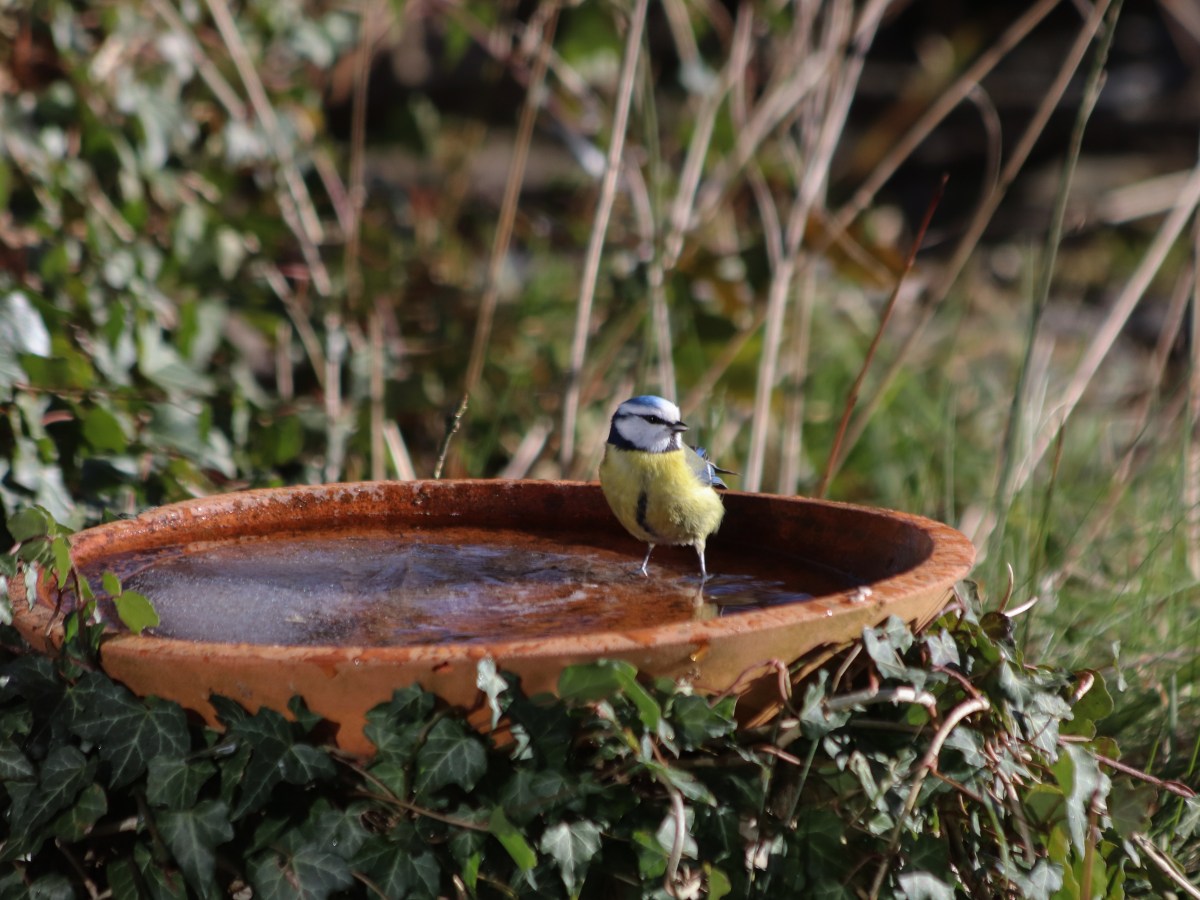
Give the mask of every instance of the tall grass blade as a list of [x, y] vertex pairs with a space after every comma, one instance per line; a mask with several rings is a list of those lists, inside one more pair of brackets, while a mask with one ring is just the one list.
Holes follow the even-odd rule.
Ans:
[[1011, 499], [1010, 493], [1018, 441], [1021, 435], [1022, 412], [1025, 406], [1034, 349], [1048, 303], [1055, 272], [1058, 249], [1061, 244], [1068, 202], [1087, 124], [1098, 100], [1104, 81], [1104, 71], [1123, 0], [1116, 0], [1110, 9], [1107, 27], [1100, 36], [1070, 137], [1043, 251], [1040, 273], [1029, 318], [1024, 357], [1019, 365], [1002, 446], [998, 482], [994, 498], [994, 521], [991, 551], [998, 558]]
[[648, 0], [637, 0], [629, 21], [604, 176], [591, 230], [581, 283], [570, 355], [569, 372], [563, 405], [562, 433], [560, 437], [560, 464], [564, 471], [569, 468], [575, 454], [576, 428], [581, 394], [582, 376], [601, 257], [621, 169], [627, 123], [630, 110], [648, 5]]

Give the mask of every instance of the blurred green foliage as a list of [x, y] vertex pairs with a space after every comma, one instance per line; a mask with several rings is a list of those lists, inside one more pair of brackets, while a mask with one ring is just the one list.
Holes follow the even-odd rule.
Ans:
[[[519, 102], [499, 102], [472, 81], [476, 107], [461, 115], [419, 93], [385, 97], [386, 123], [362, 149], [368, 158], [361, 212], [349, 184], [354, 137], [331, 135], [329, 92], [352, 76], [362, 8], [271, 0], [78, 4], [40, 0], [0, 6], [0, 513], [40, 506], [71, 529], [199, 494], [259, 486], [403, 474], [429, 475], [463, 385], [499, 200], [471, 195], [470, 162], [489, 146], [495, 121], [516, 122]], [[655, 58], [645, 67], [630, 127], [631, 166], [646, 192], [620, 191], [597, 289], [575, 460], [554, 458], [581, 268], [597, 191], [581, 162], [608, 144], [608, 108], [629, 10], [622, 4], [564, 8], [554, 46], [584, 86], [555, 82], [540, 123], [572, 150], [570, 179], [547, 178], [521, 210], [502, 273], [487, 365], [447, 464], [448, 475], [497, 475], [529, 437], [542, 435], [522, 473], [590, 478], [614, 401], [655, 381], [654, 328], [647, 298], [698, 115], [723, 59], [704, 16], [691, 18], [697, 52], [673, 69]], [[1188, 502], [1179, 479], [1195, 439], [1191, 418], [1156, 410], [1126, 435], [1139, 358], [1131, 354], [1101, 372], [1100, 401], [1075, 415], [1052, 462], [1043, 463], [1011, 501], [1003, 538], [980, 572], [997, 585], [1011, 562], [1020, 594], [1043, 597], [1020, 631], [1031, 657], [1108, 666], [1122, 636], [1133, 682], [1108, 725], [1175, 776], [1194, 780], [1200, 636]], [[975, 301], [971, 285], [948, 293], [945, 310], [887, 384], [835, 484], [835, 496], [918, 511], [953, 522], [987, 522], [1013, 382], [1014, 316], [1022, 297]], [[766, 339], [757, 325], [772, 278], [770, 236], [751, 179], [784, 204], [803, 178], [823, 112], [813, 107], [768, 135], [730, 180], [663, 279], [676, 381], [683, 395], [729, 356], [690, 420], [717, 454], [741, 469]], [[870, 244], [867, 269], [828, 246], [805, 261], [811, 277], [785, 320], [785, 361], [769, 407], [771, 435], [763, 487], [788, 492], [814, 487], [896, 266], [895, 251]], [[429, 14], [443, 72], [472, 57], [511, 9], [479, 0]], [[753, 44], [763, 98], [800, 70], [784, 50], [798, 18], [782, 5], [760, 9]], [[704, 155], [706, 177], [722, 171], [746, 126], [722, 101]], [[1110, 283], [1135, 262], [1144, 242], [1136, 233], [1102, 275]], [[392, 147], [433, 165], [414, 176], [388, 174]], [[380, 422], [395, 422], [403, 446], [376, 444]], [[1020, 279], [1037, 270], [1036, 254], [1020, 251]], [[897, 352], [889, 334], [875, 368], [885, 369]], [[1134, 460], [1123, 482], [1113, 477], [1126, 450]], [[490, 78], [506, 67], [493, 55], [480, 68]], [[815, 219], [805, 252], [826, 238]], [[855, 184], [830, 184], [831, 194], [850, 194]], [[1038, 402], [1055, 396], [1047, 373]]]
[[[82, 11], [72, 3], [47, 2], [0, 11], [4, 30], [13, 37], [6, 68], [19, 82], [0, 94], [0, 185], [7, 200], [3, 222], [4, 267], [0, 268], [0, 396], [5, 419], [0, 431], [0, 499], [7, 510], [35, 502], [74, 526], [211, 490], [320, 476], [321, 405], [308, 389], [283, 398], [277, 391], [275, 357], [280, 331], [292, 327], [274, 282], [297, 308], [315, 313], [329, 302], [286, 273], [299, 251], [277, 208], [284, 181], [277, 142], [297, 169], [310, 176], [322, 95], [307, 73], [330, 65], [357, 35], [353, 16], [336, 11], [314, 16], [297, 4], [253, 3], [240, 10], [239, 27], [252, 64], [270, 75], [274, 136], [230, 87], [230, 60], [208, 55], [192, 29], [203, 9], [191, 3], [176, 11], [166, 3], [110, 4]], [[295, 375], [301, 385], [313, 377], [311, 370]]]

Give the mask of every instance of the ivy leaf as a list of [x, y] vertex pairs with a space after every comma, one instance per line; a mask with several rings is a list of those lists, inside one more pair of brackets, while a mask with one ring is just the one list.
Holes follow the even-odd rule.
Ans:
[[729, 877], [723, 870], [705, 862], [704, 868], [708, 891], [706, 900], [721, 900], [732, 892], [733, 885]]
[[146, 800], [153, 805], [174, 810], [188, 809], [196, 804], [201, 788], [216, 772], [216, 767], [208, 761], [190, 762], [180, 757], [157, 756], [149, 761], [146, 788]]
[[192, 900], [194, 893], [189, 890], [186, 878], [176, 867], [164, 865], [164, 854], [153, 851], [145, 843], [137, 843], [134, 848], [132, 856], [133, 866], [131, 877], [135, 878], [140, 888], [138, 892], [131, 895], [139, 900], [148, 893], [153, 900]]
[[817, 740], [842, 727], [851, 718], [851, 711], [847, 709], [830, 711], [825, 704], [829, 674], [828, 670], [821, 669], [814, 680], [807, 685], [799, 712], [799, 720], [804, 737], [810, 740]]
[[[1064, 867], [1043, 859], [1038, 861], [1027, 874], [1018, 871], [1011, 873], [1012, 880], [1020, 890], [1020, 896], [1029, 900], [1051, 900], [1064, 886]], [[1074, 896], [1078, 896], [1078, 888], [1076, 887]]]
[[1081, 858], [1086, 854], [1086, 833], [1089, 810], [1095, 796], [1102, 800], [1108, 794], [1109, 780], [1100, 770], [1098, 763], [1092, 755], [1078, 745], [1066, 744], [1053, 771], [1065, 798], [1065, 818], [1073, 846]]
[[56, 709], [64, 692], [64, 684], [55, 669], [54, 663], [46, 656], [30, 654], [19, 656], [5, 665], [0, 676], [0, 702], [9, 702], [16, 699], [27, 701], [31, 710]]
[[920, 689], [924, 685], [925, 675], [924, 671], [910, 668], [903, 663], [902, 654], [910, 648], [914, 637], [903, 622], [893, 615], [884, 625], [878, 628], [864, 628], [862, 636], [864, 648], [873, 661], [883, 677], [907, 682]]
[[50, 825], [49, 830], [56, 838], [66, 843], [72, 843], [83, 840], [90, 832], [96, 823], [107, 811], [107, 797], [100, 785], [93, 782], [85, 787], [72, 807], [59, 815]]
[[413, 758], [420, 742], [420, 738], [435, 704], [435, 698], [417, 684], [396, 691], [391, 700], [368, 711], [364, 731], [367, 737], [377, 747], [376, 759], [407, 763]]
[[303, 733], [308, 734], [318, 727], [325, 720], [318, 714], [309, 709], [303, 698], [298, 695], [293, 697], [287, 702], [288, 710]]
[[487, 764], [486, 753], [479, 736], [460, 721], [442, 717], [430, 730], [425, 741], [417, 752], [415, 790], [418, 797], [426, 798], [444, 786], [455, 785], [469, 792], [485, 772]]
[[144, 595], [138, 592], [126, 590], [113, 598], [117, 613], [123, 624], [135, 635], [140, 635], [145, 629], [155, 627], [160, 624], [160, 618], [150, 600]]
[[490, 723], [492, 730], [496, 728], [504, 712], [501, 697], [508, 691], [509, 685], [503, 676], [499, 674], [495, 660], [488, 655], [477, 663], [476, 686], [485, 695], [491, 715]]
[[929, 656], [929, 666], [934, 667], [957, 667], [961, 665], [960, 655], [952, 634], [945, 628], [941, 628], [938, 632], [925, 635], [923, 641]]
[[219, 720], [223, 723], [227, 730], [249, 718], [251, 714], [238, 702], [228, 697], [218, 694], [212, 694], [209, 699], [217, 714]]
[[558, 698], [548, 694], [527, 698], [522, 694], [518, 694], [509, 706], [507, 712], [514, 725], [514, 731], [520, 733], [528, 748], [518, 758], [536, 758], [544, 762], [549, 768], [560, 769], [564, 767], [571, 748], [573, 726], [564, 703]]
[[51, 354], [51, 338], [41, 315], [22, 291], [12, 291], [0, 297], [0, 388], [8, 389], [16, 382], [25, 380], [26, 374], [18, 362], [19, 355], [23, 353], [43, 357]]
[[9, 832], [13, 839], [0, 844], [0, 859], [15, 859], [35, 849], [45, 836], [40, 827], [59, 813], [73, 805], [86, 787], [92, 783], [96, 768], [96, 760], [88, 758], [73, 745], [61, 745], [52, 751], [42, 764], [37, 782], [19, 780], [5, 785], [11, 805], [6, 816]]
[[308, 824], [304, 828], [305, 839], [309, 845], [334, 849], [339, 855], [348, 860], [356, 855], [367, 835], [361, 820], [362, 809], [337, 809], [329, 805], [328, 800], [322, 799], [315, 805]]
[[847, 854], [844, 840], [845, 824], [837, 814], [827, 809], [808, 810], [798, 820], [794, 834], [799, 846], [805, 847], [807, 864], [813, 872], [819, 872], [835, 879], [858, 863]]
[[584, 819], [572, 823], [560, 822], [547, 828], [539, 843], [539, 848], [554, 859], [558, 865], [561, 877], [569, 894], [575, 896], [577, 887], [582, 880], [593, 858], [599, 853], [601, 845], [600, 828], [592, 821]]
[[22, 543], [38, 537], [45, 537], [52, 533], [53, 521], [46, 511], [38, 507], [31, 507], [20, 510], [7, 518], [7, 529], [15, 542]]
[[488, 826], [489, 832], [496, 837], [520, 870], [528, 872], [537, 865], [536, 853], [525, 837], [508, 819], [500, 805], [492, 808]]
[[638, 865], [638, 874], [644, 882], [661, 878], [665, 872], [669, 856], [668, 850], [663, 848], [655, 833], [648, 829], [637, 829], [632, 836], [632, 845], [637, 857]]
[[664, 720], [661, 706], [637, 680], [637, 669], [631, 664], [622, 660], [601, 660], [594, 663], [572, 666], [563, 670], [558, 681], [558, 694], [565, 700], [586, 703], [593, 703], [622, 694], [632, 702], [642, 723], [647, 730], [669, 740], [673, 735], [670, 725]]
[[263, 707], [256, 713], [232, 724], [229, 729], [230, 737], [244, 743], [251, 752], [241, 784], [241, 794], [232, 814], [235, 820], [262, 807], [270, 796], [276, 785], [284, 781], [295, 784], [304, 784], [332, 777], [336, 771], [332, 761], [325, 750], [293, 740], [291, 723], [279, 712]]
[[647, 769], [652, 772], [664, 783], [676, 789], [688, 800], [714, 806], [717, 805], [717, 799], [710, 789], [703, 782], [690, 772], [681, 768], [661, 764], [657, 762], [647, 763]]
[[1151, 816], [1158, 804], [1159, 793], [1152, 784], [1125, 778], [1121, 778], [1113, 782], [1111, 796], [1107, 805], [1115, 830], [1123, 837], [1130, 838], [1134, 833], [1147, 833], [1151, 826]]
[[416, 839], [415, 831], [410, 831], [413, 841], [407, 845], [395, 842], [383, 836], [373, 836], [366, 840], [354, 859], [354, 868], [363, 872], [385, 897], [401, 897], [431, 900], [439, 895], [441, 869], [436, 857]]
[[295, 743], [289, 747], [283, 762], [285, 780], [292, 784], [307, 785], [336, 776], [336, 766], [325, 748], [303, 743]]
[[571, 666], [564, 669], [558, 678], [557, 695], [565, 700], [582, 703], [592, 703], [611, 699], [621, 691], [627, 678], [631, 675], [636, 675], [636, 671], [632, 665], [627, 662], [619, 660], [601, 660], [596, 662]]
[[906, 872], [897, 876], [897, 882], [902, 896], [908, 900], [955, 900], [955, 890], [940, 879], [928, 872]]
[[672, 721], [677, 729], [682, 746], [687, 749], [693, 749], [711, 740], [727, 736], [735, 731], [737, 724], [733, 711], [736, 697], [723, 698], [714, 704], [707, 699], [693, 694], [679, 694], [671, 700]]
[[[109, 890], [114, 898], [140, 898], [144, 895], [139, 888], [139, 878], [132, 859], [127, 857], [122, 857], [109, 862], [105, 867], [104, 871]], [[0, 897], [5, 896], [0, 889]]]
[[335, 892], [349, 887], [353, 882], [353, 875], [347, 861], [333, 849], [306, 844], [292, 854], [284, 855], [273, 852], [262, 853], [251, 862], [249, 875], [256, 897], [265, 900], [295, 900], [299, 898], [326, 898]]
[[0, 745], [0, 782], [25, 781], [32, 781], [36, 779], [36, 770], [32, 762], [16, 747], [6, 742]]
[[507, 815], [517, 824], [527, 824], [548, 810], [555, 802], [579, 793], [578, 789], [572, 791], [570, 781], [562, 772], [554, 769], [532, 769], [523, 767], [514, 772], [501, 791], [500, 801]]
[[1091, 687], [1071, 708], [1071, 719], [1062, 723], [1059, 730], [1061, 734], [1079, 735], [1090, 739], [1096, 736], [1096, 723], [1107, 717], [1113, 712], [1114, 702], [1102, 676], [1097, 673], [1087, 673], [1094, 677]]
[[120, 422], [113, 412], [101, 406], [91, 408], [83, 417], [81, 428], [83, 436], [93, 451], [103, 454], [108, 453], [118, 454], [126, 451], [129, 443]]
[[219, 800], [206, 800], [187, 810], [170, 810], [159, 813], [156, 818], [158, 829], [188, 882], [203, 896], [218, 896], [218, 891], [215, 876], [215, 847], [232, 840], [234, 833], [230, 820], [228, 807]]
[[60, 873], [52, 873], [38, 878], [29, 885], [24, 897], [28, 900], [73, 900], [77, 896], [70, 880], [64, 875]]
[[190, 741], [185, 714], [178, 705], [153, 698], [138, 700], [126, 689], [98, 673], [86, 673], [78, 683], [67, 690], [63, 700], [73, 732], [97, 745], [100, 756], [110, 764], [109, 784], [115, 788], [122, 787], [144, 772], [149, 760], [160, 755], [181, 756], [189, 750]]

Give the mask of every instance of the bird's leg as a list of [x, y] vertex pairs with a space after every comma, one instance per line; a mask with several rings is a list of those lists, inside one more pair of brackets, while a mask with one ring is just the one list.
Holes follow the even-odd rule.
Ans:
[[648, 564], [650, 556], [655, 546], [653, 543], [648, 544], [648, 549], [639, 571], [644, 576], [648, 576]]
[[712, 576], [710, 576], [706, 569], [705, 550], [705, 543], [699, 543], [695, 545], [698, 554], [702, 576], [702, 584], [706, 583]]

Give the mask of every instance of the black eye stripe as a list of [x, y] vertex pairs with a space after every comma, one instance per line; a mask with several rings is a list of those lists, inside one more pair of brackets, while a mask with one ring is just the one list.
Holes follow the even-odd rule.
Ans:
[[626, 419], [627, 418], [638, 418], [650, 424], [657, 425], [672, 425], [674, 423], [654, 413], [646, 413], [631, 411], [618, 411], [614, 418]]

